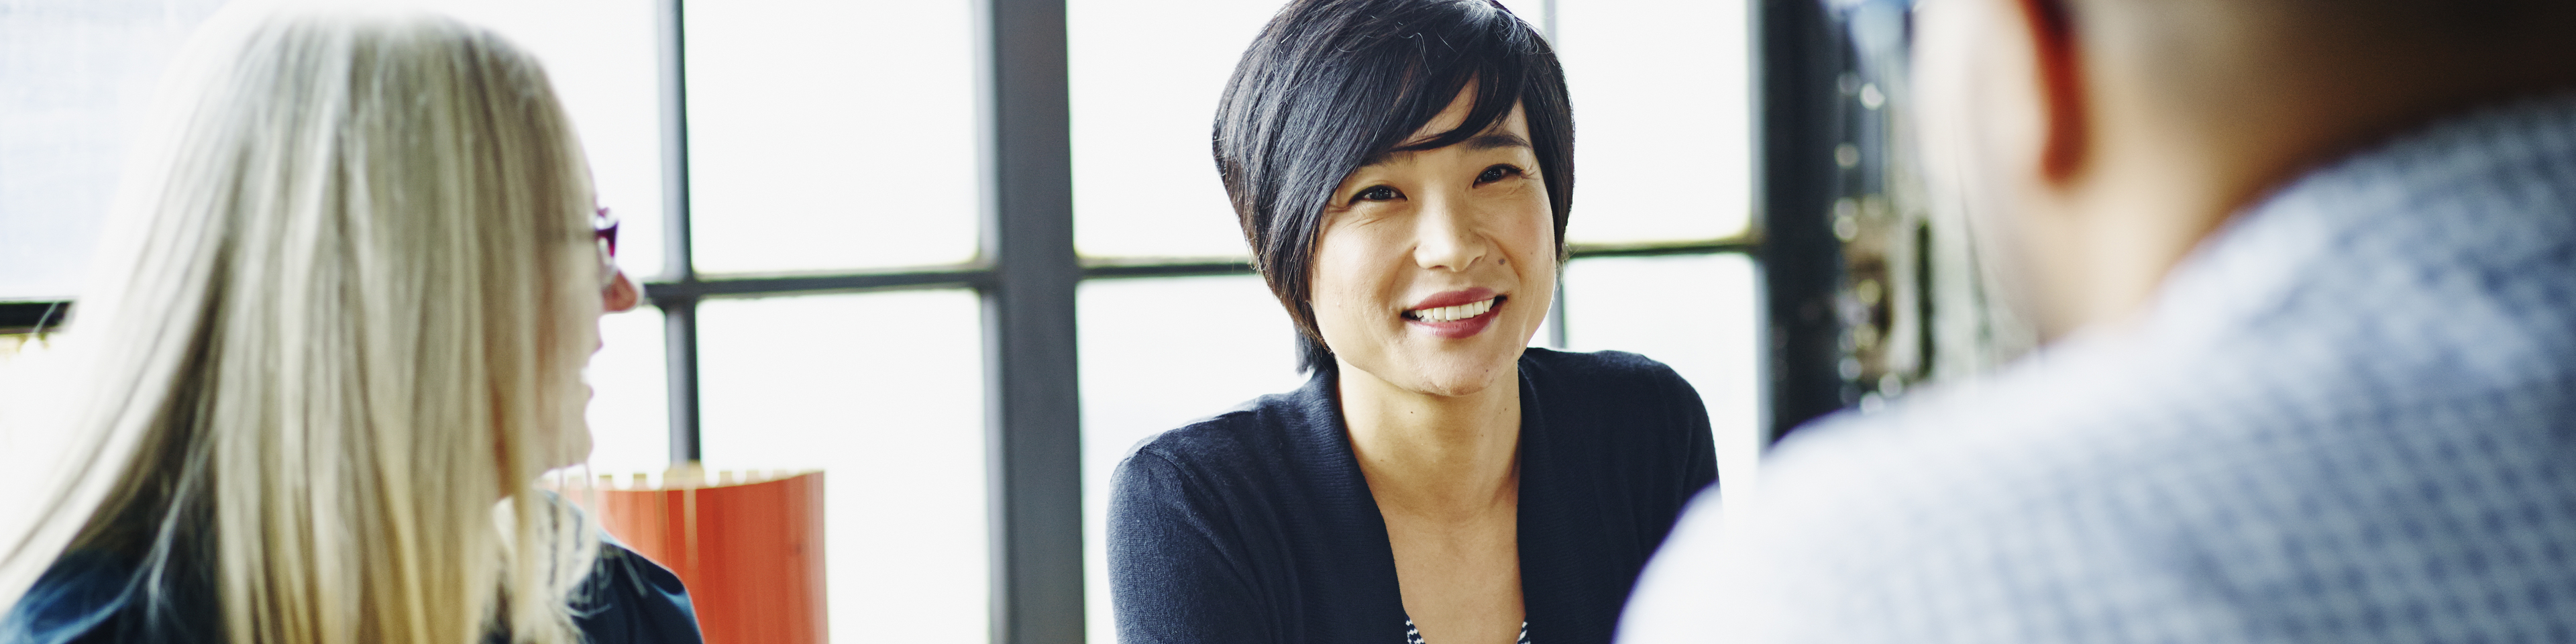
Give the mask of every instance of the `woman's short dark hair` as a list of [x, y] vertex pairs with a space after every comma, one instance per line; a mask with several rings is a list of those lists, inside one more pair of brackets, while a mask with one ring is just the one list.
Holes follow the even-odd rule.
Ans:
[[[1549, 45], [1537, 31], [1491, 0], [1295, 0], [1270, 21], [1237, 65], [1217, 110], [1212, 141], [1215, 160], [1257, 268], [1291, 316], [1300, 334], [1301, 369], [1330, 369], [1335, 363], [1317, 328], [1310, 302], [1311, 266], [1324, 211], [1339, 184], [1368, 159], [1390, 152], [1428, 150], [1458, 143], [1505, 119], [1516, 104], [1522, 107], [1552, 213], [1557, 250], [1561, 258], [1573, 184], [1573, 123], [1561, 68]], [[1470, 85], [1476, 87], [1467, 117], [1458, 128], [1418, 143], [1404, 145]]]

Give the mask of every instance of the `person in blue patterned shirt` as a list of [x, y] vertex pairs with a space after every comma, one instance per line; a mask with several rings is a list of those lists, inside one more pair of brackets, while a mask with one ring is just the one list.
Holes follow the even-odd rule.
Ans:
[[1704, 493], [1651, 564], [1622, 621], [1623, 642], [2016, 642], [2576, 642], [2576, 36], [2576, 4], [2558, 0], [1928, 0], [1913, 8], [1914, 74], [1930, 169], [1994, 241], [2025, 311], [2043, 323], [2044, 348], [1989, 377], [1921, 392], [1875, 413], [1828, 416], [1779, 443], [1749, 493], [1722, 509]]

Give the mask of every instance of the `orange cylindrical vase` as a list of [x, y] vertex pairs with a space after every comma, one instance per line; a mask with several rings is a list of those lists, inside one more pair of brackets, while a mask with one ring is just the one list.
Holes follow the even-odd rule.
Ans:
[[825, 574], [823, 472], [808, 472], [772, 479], [706, 481], [700, 476], [675, 473], [654, 489], [598, 489], [598, 513], [607, 530], [631, 549], [674, 571], [688, 589], [706, 642], [710, 644], [822, 644], [828, 640]]

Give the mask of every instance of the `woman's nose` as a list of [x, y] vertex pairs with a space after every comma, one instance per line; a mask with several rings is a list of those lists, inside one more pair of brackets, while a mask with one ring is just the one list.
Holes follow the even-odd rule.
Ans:
[[1489, 249], [1474, 229], [1472, 214], [1464, 200], [1452, 198], [1424, 199], [1416, 224], [1416, 242], [1414, 254], [1418, 267], [1435, 270], [1464, 271], [1473, 266]]
[[613, 281], [603, 292], [603, 308], [605, 312], [612, 313], [627, 311], [636, 307], [640, 301], [640, 288], [620, 270], [617, 271]]

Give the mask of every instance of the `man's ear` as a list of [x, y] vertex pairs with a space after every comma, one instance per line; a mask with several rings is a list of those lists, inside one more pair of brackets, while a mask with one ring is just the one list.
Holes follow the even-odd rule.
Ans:
[[2016, 0], [2026, 33], [2033, 45], [2035, 80], [2044, 128], [2039, 159], [2041, 178], [2053, 183], [2070, 179], [2082, 168], [2090, 152], [2090, 124], [2081, 47], [2070, 12], [2069, 0]]

